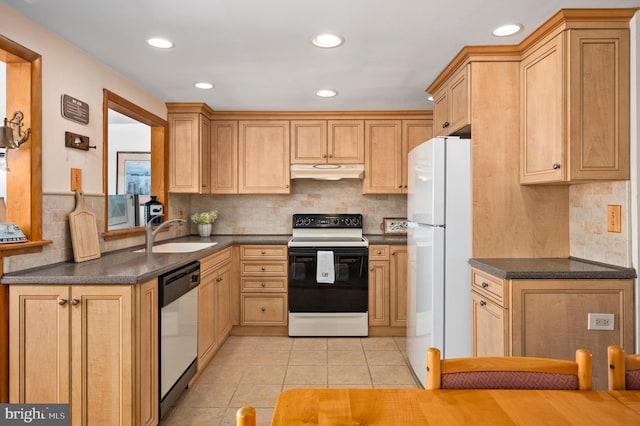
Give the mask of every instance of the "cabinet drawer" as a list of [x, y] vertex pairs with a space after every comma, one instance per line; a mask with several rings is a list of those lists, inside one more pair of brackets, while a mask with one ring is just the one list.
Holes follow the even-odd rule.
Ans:
[[241, 261], [241, 275], [249, 275], [272, 276], [287, 276], [287, 262], [270, 262], [248, 261]]
[[257, 294], [241, 294], [241, 325], [287, 325], [287, 298], [286, 294], [275, 294], [271, 295]]
[[369, 256], [369, 260], [389, 260], [389, 245], [370, 245], [368, 254]]
[[265, 292], [282, 292], [286, 291], [287, 287], [287, 280], [285, 277], [277, 278], [250, 278], [242, 277], [241, 280], [241, 290], [244, 292], [258, 292], [256, 291]]
[[210, 255], [200, 260], [201, 270], [201, 274], [204, 275], [228, 262], [232, 261], [232, 254], [231, 247], [230, 247], [220, 252]]
[[242, 260], [254, 259], [279, 260], [286, 260], [287, 256], [287, 247], [283, 245], [242, 245], [240, 248], [240, 255]]
[[508, 298], [506, 292], [508, 291], [504, 280], [476, 269], [472, 269], [472, 288], [480, 295], [488, 298], [505, 308], [508, 308]]

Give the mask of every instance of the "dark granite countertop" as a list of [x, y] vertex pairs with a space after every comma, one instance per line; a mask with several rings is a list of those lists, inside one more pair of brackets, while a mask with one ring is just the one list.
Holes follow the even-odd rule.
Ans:
[[365, 234], [366, 238], [368, 239], [370, 244], [385, 245], [407, 245], [407, 239], [406, 235], [400, 236], [387, 236], [380, 234]]
[[635, 269], [600, 263], [578, 258], [568, 257], [570, 258], [473, 258], [469, 260], [471, 266], [501, 278], [510, 279], [629, 279], [637, 277]]
[[234, 244], [286, 244], [290, 236], [286, 235], [216, 235], [209, 238], [202, 238], [198, 236], [188, 236], [175, 239], [158, 241], [156, 245], [171, 242], [198, 242], [207, 241], [218, 242], [215, 246], [205, 249], [188, 253], [154, 253], [150, 255], [133, 251], [143, 247], [138, 246], [112, 252], [104, 253], [100, 258], [80, 263], [69, 261], [5, 274], [0, 280], [0, 284], [129, 284], [142, 283], [186, 264], [222, 250]]

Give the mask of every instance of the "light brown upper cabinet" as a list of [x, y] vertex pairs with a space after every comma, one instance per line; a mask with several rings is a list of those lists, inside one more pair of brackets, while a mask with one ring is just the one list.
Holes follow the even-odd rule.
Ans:
[[211, 134], [210, 135], [210, 183], [211, 193], [220, 194], [233, 194], [238, 193], [238, 122], [234, 120], [211, 120], [210, 125]]
[[433, 138], [433, 120], [402, 120], [402, 154], [401, 159], [402, 189], [406, 194], [408, 187], [408, 154], [413, 148], [430, 139]]
[[291, 164], [359, 164], [364, 163], [364, 120], [291, 120]]
[[210, 119], [205, 115], [198, 112], [173, 112], [168, 113], [169, 123], [169, 191], [176, 193], [210, 193]]
[[239, 126], [239, 193], [277, 193], [286, 194], [290, 193], [290, 159], [289, 120], [241, 120]]
[[521, 90], [521, 167], [520, 184], [542, 183], [566, 183], [596, 180], [629, 180], [629, 28], [592, 28], [557, 31], [544, 38], [525, 51], [520, 66]]
[[386, 194], [403, 193], [402, 174], [402, 120], [365, 120], [365, 151], [366, 155], [365, 168], [365, 175], [363, 185], [363, 194], [369, 194], [382, 193]]
[[434, 108], [433, 112], [434, 122], [434, 136], [444, 136], [470, 133], [469, 127], [471, 122], [470, 93], [470, 65], [465, 65], [453, 75], [433, 94], [434, 100]]

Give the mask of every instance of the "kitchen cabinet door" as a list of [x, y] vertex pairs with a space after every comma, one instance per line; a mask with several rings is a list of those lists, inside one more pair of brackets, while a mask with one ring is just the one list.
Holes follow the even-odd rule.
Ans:
[[402, 192], [406, 194], [408, 187], [408, 153], [414, 148], [424, 142], [433, 138], [433, 120], [402, 120], [402, 153], [401, 160], [402, 182]]
[[[71, 425], [104, 424], [132, 425], [137, 424], [157, 424], [158, 367], [157, 358], [157, 281], [153, 280], [136, 286], [136, 291], [131, 285], [84, 285], [62, 286], [40, 285], [14, 285], [10, 287], [10, 403], [70, 403]], [[135, 305], [138, 314], [132, 314]]]
[[180, 193], [210, 193], [210, 123], [208, 118], [202, 114], [196, 113], [169, 113], [169, 192]]
[[218, 346], [216, 327], [216, 311], [217, 307], [216, 286], [216, 281], [218, 277], [216, 271], [201, 274], [201, 280], [198, 291], [198, 371], [204, 369], [217, 350]]
[[445, 136], [457, 134], [470, 134], [471, 114], [471, 96], [470, 65], [465, 65], [453, 75], [433, 94], [434, 100], [434, 136]]
[[329, 155], [328, 162], [336, 164], [363, 164], [365, 160], [364, 124], [364, 120], [328, 120], [328, 127], [327, 150]]
[[369, 326], [388, 326], [390, 323], [389, 313], [390, 307], [389, 298], [390, 294], [389, 283], [389, 261], [369, 261]]
[[246, 120], [239, 122], [239, 193], [262, 193], [285, 194], [290, 193], [290, 156], [289, 133], [289, 121], [279, 120]]
[[629, 42], [628, 29], [574, 29], [562, 32], [532, 48], [524, 55], [520, 65], [521, 75], [521, 167], [520, 180], [522, 184], [559, 182], [564, 183], [598, 180], [629, 180]]
[[390, 246], [391, 253], [390, 262], [390, 326], [407, 327], [407, 307], [408, 251], [406, 246]]
[[326, 120], [292, 120], [290, 125], [291, 127], [291, 164], [324, 164], [328, 162], [329, 156], [327, 149], [327, 124]]
[[231, 267], [232, 267], [230, 259], [226, 265], [220, 267], [217, 273], [216, 286], [216, 297], [217, 301], [216, 308], [216, 333], [218, 341], [221, 344], [228, 337], [232, 327], [231, 291]]
[[370, 194], [381, 193], [386, 194], [403, 193], [401, 169], [402, 161], [402, 141], [401, 137], [402, 127], [401, 120], [365, 120], [365, 175], [363, 185], [363, 194]]
[[210, 155], [210, 177], [211, 193], [220, 194], [234, 194], [238, 192], [238, 121], [211, 120]]
[[510, 356], [509, 339], [509, 332], [508, 311], [477, 292], [472, 292], [472, 356]]

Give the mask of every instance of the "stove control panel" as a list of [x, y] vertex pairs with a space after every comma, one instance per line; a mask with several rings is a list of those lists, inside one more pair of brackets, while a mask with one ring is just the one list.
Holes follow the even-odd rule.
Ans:
[[362, 228], [362, 214], [293, 214], [292, 228]]

